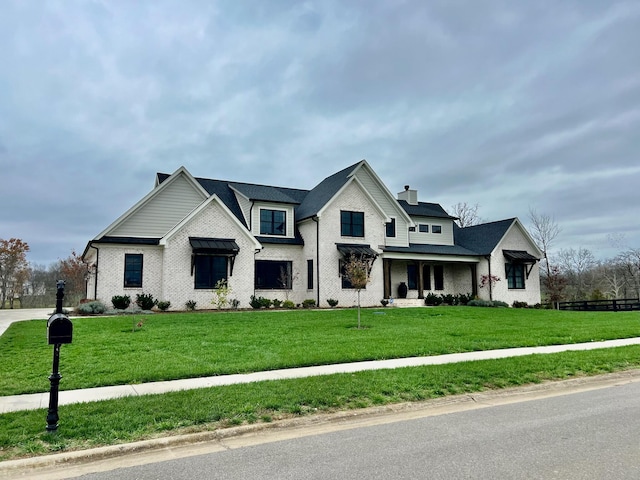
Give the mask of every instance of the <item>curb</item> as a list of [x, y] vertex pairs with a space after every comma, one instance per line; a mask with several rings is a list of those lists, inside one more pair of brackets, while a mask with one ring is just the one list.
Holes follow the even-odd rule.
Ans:
[[[0, 477], [22, 476], [44, 474], [51, 475], [53, 468], [70, 468], [129, 455], [139, 455], [211, 443], [218, 446], [218, 450], [226, 450], [239, 447], [242, 439], [252, 439], [251, 443], [268, 443], [270, 434], [289, 432], [289, 436], [304, 436], [320, 433], [318, 429], [346, 429], [359, 427], [365, 424], [379, 424], [469, 410], [587, 391], [640, 381], [640, 368], [607, 374], [547, 382], [519, 387], [450, 396], [416, 402], [393, 404], [377, 407], [317, 414], [306, 417], [290, 418], [267, 423], [240, 426], [164, 437], [129, 443], [0, 462]], [[237, 439], [237, 447], [224, 445], [224, 440]], [[183, 452], [182, 456], [188, 456], [188, 452]], [[256, 438], [264, 433], [263, 438]]]

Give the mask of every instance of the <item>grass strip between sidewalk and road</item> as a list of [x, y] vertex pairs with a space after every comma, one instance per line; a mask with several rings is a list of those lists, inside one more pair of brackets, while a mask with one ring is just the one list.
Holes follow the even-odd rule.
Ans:
[[0, 414], [0, 460], [97, 447], [177, 434], [217, 429], [249, 423], [268, 422], [290, 417], [403, 402], [419, 401], [454, 394], [469, 393], [574, 377], [606, 373], [640, 367], [640, 345], [615, 348], [530, 356], [442, 365], [382, 370], [277, 381], [269, 381], [126, 398], [83, 404], [60, 406], [60, 427], [56, 433], [45, 433], [46, 409]]

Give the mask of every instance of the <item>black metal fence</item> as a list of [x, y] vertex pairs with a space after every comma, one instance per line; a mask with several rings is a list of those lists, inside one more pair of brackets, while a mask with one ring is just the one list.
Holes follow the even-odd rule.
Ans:
[[602, 300], [575, 301], [567, 302], [559, 302], [558, 307], [561, 310], [588, 311], [625, 311], [640, 310], [640, 299], [624, 299]]

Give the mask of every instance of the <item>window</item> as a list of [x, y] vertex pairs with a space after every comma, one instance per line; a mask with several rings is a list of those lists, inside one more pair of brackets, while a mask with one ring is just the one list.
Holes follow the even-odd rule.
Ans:
[[505, 266], [507, 280], [509, 289], [525, 289], [525, 265], [520, 263], [506, 263]]
[[429, 231], [429, 226], [426, 224], [419, 224], [419, 232], [424, 233], [428, 233]]
[[125, 254], [124, 284], [124, 288], [142, 287], [143, 256], [142, 254]]
[[344, 236], [360, 237], [364, 237], [364, 212], [341, 211], [341, 235]]
[[260, 209], [260, 235], [286, 235], [286, 212], [280, 210]]
[[435, 265], [433, 269], [434, 271], [434, 278], [435, 290], [444, 290], [444, 269], [442, 265]]
[[273, 261], [259, 260], [255, 262], [255, 289], [292, 289], [292, 261]]
[[431, 270], [430, 265], [423, 265], [423, 274], [424, 290], [431, 290]]
[[195, 269], [195, 289], [213, 289], [219, 280], [227, 280], [227, 256], [213, 255], [195, 255], [194, 263]]
[[437, 234], [441, 234], [442, 232], [442, 227], [439, 225], [432, 225], [432, 233]]
[[407, 267], [407, 283], [408, 289], [412, 290], [416, 290], [417, 288], [418, 281], [417, 276], [417, 269], [415, 264], [408, 264]]
[[416, 230], [415, 226], [410, 226], [409, 228], [409, 232], [415, 232]]
[[396, 219], [392, 217], [390, 222], [386, 223], [386, 237], [396, 237]]
[[313, 261], [314, 260], [311, 259], [307, 260], [307, 289], [312, 290], [314, 287], [314, 270]]

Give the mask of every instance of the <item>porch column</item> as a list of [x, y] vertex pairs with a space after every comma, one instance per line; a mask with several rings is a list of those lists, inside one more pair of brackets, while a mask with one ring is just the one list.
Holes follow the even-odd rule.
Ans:
[[383, 274], [384, 294], [384, 298], [389, 299], [391, 296], [391, 269], [392, 259], [383, 259]]
[[417, 264], [418, 272], [418, 296], [419, 300], [424, 298], [424, 293], [423, 272], [423, 268], [424, 262], [422, 261], [418, 261], [418, 266]]
[[478, 288], [477, 269], [477, 265], [475, 264], [471, 264], [470, 267], [471, 272], [472, 290], [472, 294], [475, 298], [478, 294]]

